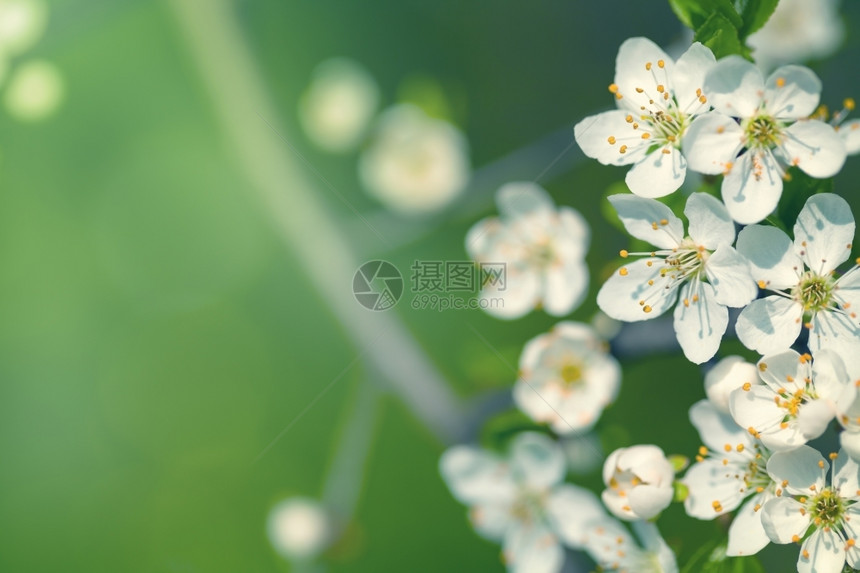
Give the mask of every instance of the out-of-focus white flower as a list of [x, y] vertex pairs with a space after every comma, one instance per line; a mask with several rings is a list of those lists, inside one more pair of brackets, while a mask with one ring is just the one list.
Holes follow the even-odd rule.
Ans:
[[758, 381], [758, 372], [755, 365], [748, 362], [739, 356], [727, 356], [719, 361], [705, 376], [704, 383], [706, 395], [715, 408], [724, 414], [730, 414], [729, 399], [731, 392], [747, 383], [754, 383]]
[[379, 98], [379, 89], [371, 76], [359, 63], [343, 58], [335, 58], [319, 64], [314, 71], [311, 83], [302, 96], [299, 105], [299, 120], [308, 137], [318, 146], [328, 151], [337, 152], [350, 151], [359, 143], [377, 109]]
[[[527, 182], [505, 184], [496, 194], [496, 200], [501, 216], [483, 219], [474, 225], [467, 234], [465, 244], [469, 256], [485, 268], [504, 264], [503, 281], [483, 279], [481, 298], [487, 301], [481, 307], [499, 318], [512, 319], [525, 315], [540, 304], [550, 315], [559, 316], [568, 314], [580, 304], [587, 290], [589, 274], [584, 259], [589, 240], [589, 228], [581, 214], [568, 206], [557, 208], [548, 193], [536, 184]], [[501, 299], [502, 304], [494, 304], [494, 299]]]
[[624, 526], [616, 520], [608, 516], [590, 523], [588, 527], [586, 551], [604, 572], [667, 573], [677, 573], [678, 569], [674, 553], [665, 542], [654, 524], [644, 521], [633, 522], [632, 526], [639, 540], [638, 544]]
[[794, 228], [794, 243], [778, 228], [756, 225], [748, 226], [739, 233], [737, 250], [749, 260], [753, 276], [760, 288], [772, 291], [773, 295], [751, 302], [739, 315], [736, 326], [738, 337], [744, 345], [764, 355], [777, 353], [789, 347], [796, 341], [804, 324], [809, 330], [809, 347], [814, 353], [822, 349], [834, 349], [843, 359], [851, 373], [855, 370], [852, 362], [860, 358], [860, 324], [855, 309], [860, 308], [860, 274], [856, 265], [839, 278], [834, 275], [835, 269], [849, 257], [854, 239], [855, 223], [850, 207], [844, 199], [832, 193], [822, 193], [809, 198], [800, 213]]
[[663, 196], [676, 191], [685, 181], [687, 162], [681, 150], [685, 130], [695, 116], [710, 109], [702, 91], [705, 74], [715, 61], [711, 50], [699, 43], [694, 43], [675, 63], [663, 50], [646, 38], [630, 38], [620, 46], [616, 62], [615, 82], [609, 88], [615, 96], [619, 109], [588, 117], [575, 126], [575, 139], [585, 154], [605, 164], [634, 166], [627, 173], [626, 182], [633, 194], [651, 198]]
[[784, 493], [764, 504], [761, 517], [766, 533], [775, 544], [802, 543], [796, 569], [800, 573], [841, 573], [846, 562], [854, 569], [860, 568], [860, 547], [856, 544], [860, 536], [860, 486], [860, 467], [843, 452], [829, 456], [833, 463], [831, 483], [827, 484], [828, 461], [816, 450], [805, 445], [791, 451], [775, 453], [767, 463], [767, 470], [773, 480], [782, 486]]
[[771, 451], [793, 449], [821, 435], [836, 415], [849, 407], [856, 395], [856, 388], [850, 381], [843, 362], [837, 354], [829, 350], [819, 350], [812, 356], [789, 350], [778, 354], [765, 356], [758, 363], [759, 375], [763, 383], [748, 383], [733, 392], [730, 398], [732, 416], [741, 427], [751, 429]]
[[796, 166], [812, 177], [827, 178], [839, 172], [846, 158], [845, 145], [832, 127], [824, 122], [808, 118], [817, 109], [822, 83], [810, 69], [800, 66], [785, 66], [777, 69], [765, 80], [757, 67], [739, 56], [730, 56], [720, 60], [709, 70], [704, 83], [705, 92], [715, 111], [699, 116], [689, 127], [684, 142], [684, 151], [691, 169], [706, 174], [725, 174], [721, 189], [723, 199], [733, 219], [742, 224], [756, 223], [768, 216], [776, 207], [783, 189], [784, 165]]
[[63, 98], [64, 92], [64, 85], [62, 77], [54, 65], [45, 61], [31, 61], [16, 68], [11, 77], [4, 98], [5, 104], [10, 114], [21, 120], [30, 121], [35, 121], [43, 119], [49, 116], [57, 109]]
[[844, 26], [839, 15], [839, 0], [781, 0], [770, 19], [763, 27], [748, 38], [747, 43], [753, 50], [754, 59], [764, 69], [769, 70], [778, 65], [803, 62], [813, 59], [819, 59], [832, 55], [839, 47], [844, 37]]
[[512, 442], [509, 459], [505, 459], [482, 449], [466, 446], [455, 446], [445, 452], [440, 461], [440, 472], [455, 498], [470, 507], [469, 515], [476, 532], [489, 540], [502, 542], [504, 560], [509, 571], [520, 573], [556, 573], [561, 569], [564, 557], [563, 545], [577, 549], [584, 547], [586, 536], [586, 523], [606, 514], [595, 495], [580, 487], [563, 483], [566, 471], [564, 455], [558, 445], [545, 435], [528, 432], [518, 435]]
[[567, 461], [569, 470], [575, 474], [588, 474], [601, 466], [605, 458], [599, 438], [595, 433], [591, 432], [583, 434], [573, 434], [565, 436], [560, 440], [560, 444], [565, 454]]
[[319, 502], [306, 498], [291, 498], [283, 501], [276, 505], [269, 514], [267, 530], [270, 541], [279, 554], [288, 559], [303, 560], [312, 558], [325, 549], [332, 539], [332, 528], [329, 516]]
[[652, 519], [671, 503], [674, 493], [674, 469], [659, 447], [652, 445], [637, 445], [616, 450], [606, 459], [603, 470], [603, 479], [607, 488], [602, 492], [602, 499], [611, 512], [623, 520]]
[[363, 152], [359, 162], [359, 176], [366, 190], [392, 210], [405, 214], [417, 214], [439, 210], [453, 201], [466, 187], [470, 173], [467, 141], [461, 132], [447, 122], [429, 117], [417, 107], [407, 104], [402, 104], [389, 109], [381, 115], [370, 147]]
[[776, 486], [767, 473], [766, 464], [771, 452], [754, 438], [748, 431], [737, 425], [730, 415], [720, 412], [711, 401], [702, 400], [692, 406], [689, 413], [690, 420], [706, 445], [701, 447], [696, 458], [697, 462], [688, 470], [682, 481], [688, 489], [688, 495], [684, 502], [687, 514], [698, 519], [708, 520], [741, 507], [730, 527], [727, 555], [734, 556], [755, 554], [765, 546], [769, 540], [763, 529], [760, 510], [763, 504], [775, 495]]
[[29, 48], [40, 39], [44, 31], [48, 14], [47, 6], [42, 0], [0, 0], [0, 53], [7, 55], [15, 55]]
[[[682, 221], [666, 206], [656, 200], [621, 194], [609, 197], [627, 231], [633, 236], [654, 245], [658, 250], [648, 253], [632, 253], [646, 257], [620, 268], [602, 287], [597, 296], [598, 306], [611, 317], [628, 322], [645, 320], [661, 315], [673, 306], [680, 297], [681, 303], [674, 308], [674, 324], [676, 335], [686, 357], [697, 364], [707, 361], [716, 353], [728, 323], [728, 307], [743, 307], [755, 297], [756, 289], [746, 260], [731, 246], [735, 237], [734, 225], [725, 208], [718, 200], [704, 193], [694, 193], [688, 199], [685, 210], [689, 223], [689, 235], [685, 235]], [[622, 258], [631, 255], [626, 251], [621, 251]]]
[[513, 391], [514, 400], [519, 408], [536, 421], [548, 424], [553, 431], [559, 434], [565, 434], [588, 430], [597, 422], [604, 408], [616, 398], [620, 383], [621, 369], [614, 357], [607, 353], [606, 343], [598, 337], [594, 330], [585, 324], [565, 321], [558, 324], [548, 333], [540, 335], [527, 343], [520, 358], [519, 368], [520, 375]]

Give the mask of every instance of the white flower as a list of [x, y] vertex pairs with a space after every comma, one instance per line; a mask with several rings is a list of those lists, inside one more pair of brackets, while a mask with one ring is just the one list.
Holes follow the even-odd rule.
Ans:
[[585, 550], [599, 566], [601, 572], [670, 573], [677, 573], [678, 569], [674, 554], [665, 542], [654, 524], [644, 521], [633, 522], [632, 526], [641, 544], [636, 542], [625, 527], [618, 521], [607, 516], [589, 523]]
[[[860, 506], [856, 503], [860, 494], [860, 467], [843, 452], [830, 455], [833, 465], [831, 484], [826, 486], [826, 476], [829, 465], [819, 452], [806, 445], [794, 450], [775, 453], [768, 462], [767, 469], [772, 479], [780, 484], [784, 491], [782, 495], [769, 500], [762, 509], [762, 522], [768, 535], [773, 542], [782, 544], [802, 542], [797, 568], [798, 573], [841, 573], [846, 562], [853, 568], [860, 568], [860, 549], [856, 546], [860, 533]], [[813, 533], [805, 537], [810, 528]]]
[[416, 107], [404, 104], [389, 109], [381, 114], [371, 146], [360, 156], [359, 165], [360, 179], [368, 192], [394, 211], [406, 214], [416, 214], [435, 211], [449, 204], [465, 189], [470, 173], [467, 142], [462, 133], [449, 123], [429, 117]]
[[503, 543], [503, 557], [509, 571], [520, 573], [555, 573], [561, 569], [564, 557], [563, 545], [578, 549], [584, 546], [586, 539], [586, 523], [606, 514], [595, 495], [583, 488], [563, 483], [566, 469], [564, 455], [554, 441], [541, 434], [525, 432], [514, 438], [508, 461], [487, 451], [467, 446], [455, 446], [444, 453], [440, 461], [440, 471], [455, 498], [470, 507], [470, 518], [476, 531], [485, 538]]
[[821, 435], [836, 415], [851, 404], [856, 394], [855, 386], [850, 381], [842, 361], [837, 354], [829, 350], [819, 350], [812, 356], [789, 350], [778, 354], [766, 356], [758, 362], [759, 376], [764, 384], [748, 383], [733, 392], [730, 399], [732, 416], [741, 427], [747, 428], [761, 439], [762, 443], [772, 450], [783, 450], [795, 448]]
[[603, 502], [617, 517], [627, 520], [650, 519], [656, 516], [671, 503], [674, 493], [674, 469], [659, 447], [652, 445], [637, 445], [631, 447], [618, 449], [611, 453], [604, 464], [603, 479], [607, 488], [602, 493]]
[[64, 81], [56, 66], [49, 62], [39, 60], [28, 62], [16, 68], [11, 76], [7, 90], [4, 96], [4, 102], [10, 114], [23, 121], [38, 121], [51, 115], [60, 105], [64, 96]]
[[0, 51], [5, 56], [19, 53], [31, 47], [43, 34], [47, 20], [48, 12], [46, 3], [41, 0], [0, 0]]
[[828, 122], [834, 129], [842, 140], [845, 146], [847, 155], [855, 155], [860, 153], [860, 120], [856, 120], [847, 121], [849, 114], [855, 109], [856, 104], [853, 98], [846, 98], [843, 102], [843, 108], [830, 116], [829, 111], [825, 105], [820, 106], [810, 119], [817, 119]]
[[731, 392], [748, 382], [752, 383], [758, 381], [758, 373], [755, 365], [746, 361], [742, 357], [733, 355], [723, 358], [712, 368], [705, 375], [704, 385], [706, 394], [711, 403], [722, 413], [729, 414], [729, 396]]
[[710, 109], [702, 90], [705, 74], [715, 60], [711, 50], [696, 42], [675, 62], [662, 50], [647, 38], [630, 38], [620, 46], [616, 62], [615, 82], [609, 88], [615, 95], [619, 109], [588, 117], [575, 126], [575, 139], [586, 155], [604, 164], [633, 165], [626, 177], [626, 184], [635, 195], [652, 198], [666, 195], [678, 189], [685, 180], [687, 162], [680, 150], [685, 131], [694, 116]]
[[[589, 239], [588, 225], [578, 211], [566, 206], [557, 208], [547, 192], [535, 183], [522, 182], [505, 184], [496, 194], [496, 200], [501, 216], [484, 219], [475, 224], [467, 234], [465, 244], [469, 256], [480, 264], [505, 264], [504, 283], [486, 281], [480, 297], [490, 300], [481, 307], [499, 318], [511, 319], [523, 316], [540, 304], [550, 314], [556, 316], [566, 315], [580, 304], [587, 291], [589, 274], [584, 259]], [[490, 304], [493, 298], [502, 298], [503, 304]]]
[[774, 496], [775, 486], [766, 471], [766, 464], [771, 452], [752, 437], [748, 431], [738, 426], [732, 418], [716, 409], [710, 401], [702, 400], [692, 406], [689, 413], [690, 420], [706, 445], [701, 447], [696, 458], [697, 462], [688, 470], [682, 481], [688, 489], [688, 495], [684, 503], [687, 514], [700, 519], [708, 520], [741, 507], [729, 529], [728, 555], [735, 556], [755, 554], [769, 542], [762, 525], [759, 511], [764, 503]]
[[837, 279], [834, 270], [849, 257], [854, 239], [855, 223], [848, 203], [836, 194], [824, 193], [810, 197], [801, 211], [794, 227], [794, 243], [778, 228], [755, 225], [747, 227], [738, 235], [737, 250], [749, 260], [753, 276], [760, 288], [771, 290], [774, 294], [752, 302], [739, 315], [736, 326], [738, 337], [744, 345], [763, 355], [779, 352], [791, 346], [799, 336], [803, 325], [810, 329], [809, 346], [813, 352], [824, 348], [833, 349], [843, 357], [849, 370], [854, 371], [848, 359], [857, 358], [860, 348], [860, 323], [853, 308], [860, 307], [860, 274], [855, 266]]
[[[686, 357], [693, 362], [702, 363], [715, 355], [728, 323], [728, 307], [742, 307], [756, 296], [755, 284], [750, 275], [747, 261], [731, 246], [735, 237], [734, 225], [725, 208], [718, 200], [704, 193], [693, 193], [688, 200], [684, 211], [690, 223], [689, 235], [684, 234], [683, 224], [668, 207], [654, 200], [623, 194], [609, 197], [627, 231], [632, 235], [657, 247], [655, 251], [641, 254], [648, 257], [621, 268], [602, 286], [597, 298], [598, 306], [611, 317], [629, 322], [649, 319], [663, 314], [681, 298], [674, 312], [675, 332]], [[621, 256], [629, 256], [625, 250]]]
[[747, 43], [753, 50], [754, 59], [763, 69], [770, 69], [777, 65], [802, 62], [813, 59], [819, 59], [832, 55], [839, 48], [844, 36], [844, 28], [838, 12], [839, 0], [781, 0], [773, 14], [764, 26], [748, 38]]
[[689, 128], [684, 141], [684, 151], [691, 169], [707, 174], [725, 174], [721, 189], [723, 199], [733, 219], [742, 224], [756, 223], [769, 215], [777, 205], [783, 189], [784, 165], [796, 166], [812, 177], [827, 178], [837, 174], [846, 160], [845, 145], [831, 126], [818, 120], [808, 119], [818, 105], [821, 88], [820, 80], [810, 69], [799, 66], [787, 66], [777, 69], [765, 80], [757, 67], [739, 56], [729, 56], [716, 63], [707, 74], [703, 87], [715, 111], [698, 117]]
[[317, 501], [305, 498], [293, 498], [282, 501], [273, 508], [269, 515], [267, 529], [270, 541], [279, 554], [288, 559], [303, 560], [312, 558], [322, 551], [332, 541], [332, 528], [328, 514]]
[[605, 407], [617, 397], [622, 369], [614, 358], [607, 352], [606, 343], [600, 339], [592, 328], [582, 323], [560, 322], [549, 333], [540, 335], [527, 343], [520, 358], [520, 376], [513, 390], [514, 399], [518, 407], [536, 421], [548, 423], [553, 431], [559, 434], [566, 434], [590, 429], [597, 421]]
[[365, 132], [377, 108], [379, 99], [379, 89], [370, 74], [358, 63], [343, 57], [324, 61], [315, 68], [311, 83], [301, 98], [299, 105], [299, 119], [309, 138], [320, 147], [326, 150], [336, 152], [348, 151], [356, 146]]

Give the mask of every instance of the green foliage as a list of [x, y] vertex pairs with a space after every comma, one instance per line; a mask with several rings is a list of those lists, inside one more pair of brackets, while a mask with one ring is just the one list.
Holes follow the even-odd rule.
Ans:
[[548, 433], [545, 427], [537, 424], [519, 410], [507, 410], [496, 415], [489, 419], [482, 429], [480, 442], [484, 446], [492, 450], [504, 452], [510, 439], [522, 432], [533, 431]]
[[740, 29], [740, 36], [744, 39], [761, 28], [771, 16], [779, 3], [779, 0], [741, 0], [739, 10], [743, 21], [743, 25]]
[[726, 545], [721, 541], [712, 541], [703, 545], [700, 549], [681, 570], [681, 573], [766, 573], [758, 559], [752, 556], [744, 557], [726, 557]]
[[695, 40], [709, 47], [718, 59], [733, 54], [738, 54], [750, 59], [750, 51], [745, 43], [749, 35], [761, 28], [768, 20], [778, 4], [778, 0], [738, 0], [735, 4], [730, 0], [669, 0], [670, 6], [681, 22], [695, 32]]

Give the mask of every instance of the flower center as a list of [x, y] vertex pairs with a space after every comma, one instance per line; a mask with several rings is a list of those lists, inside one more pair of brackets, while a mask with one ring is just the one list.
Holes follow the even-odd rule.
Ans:
[[550, 266], [556, 259], [556, 255], [552, 247], [549, 242], [543, 242], [532, 245], [529, 250], [528, 258], [534, 266], [542, 268]]
[[802, 275], [798, 285], [792, 289], [792, 297], [803, 307], [804, 311], [813, 314], [830, 308], [833, 302], [833, 296], [835, 285], [835, 281], [831, 275], [824, 276], [812, 271], [807, 271]]
[[539, 492], [526, 490], [522, 490], [510, 510], [511, 516], [520, 522], [527, 523], [538, 520], [543, 513], [544, 501], [544, 496]]
[[710, 254], [704, 247], [698, 246], [690, 237], [686, 237], [672, 253], [665, 258], [665, 265], [660, 272], [661, 276], [676, 280], [681, 280], [689, 278], [696, 278], [704, 269], [705, 264]]
[[746, 147], [753, 149], [768, 149], [782, 144], [782, 126], [773, 117], [766, 115], [759, 115], [745, 121], [742, 125], [746, 138]]
[[581, 363], [569, 361], [563, 364], [560, 370], [560, 377], [567, 387], [575, 387], [583, 384], [583, 371]]
[[836, 491], [829, 487], [824, 489], [817, 495], [807, 501], [806, 508], [810, 515], [816, 527], [836, 527], [840, 525], [843, 519], [846, 507], [842, 499]]

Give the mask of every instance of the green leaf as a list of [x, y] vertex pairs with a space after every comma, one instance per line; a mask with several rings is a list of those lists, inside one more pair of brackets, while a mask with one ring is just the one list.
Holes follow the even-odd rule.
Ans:
[[519, 410], [507, 410], [490, 418], [482, 428], [480, 440], [481, 444], [491, 450], [504, 451], [509, 440], [523, 431], [534, 431], [547, 433], [547, 429], [543, 426], [537, 424]]
[[765, 573], [764, 569], [758, 560], [754, 557], [727, 557], [725, 553], [726, 547], [724, 543], [716, 542], [709, 542], [700, 549], [682, 569], [682, 573]]
[[739, 36], [743, 41], [750, 35], [760, 29], [769, 19], [778, 5], [779, 0], [746, 0], [743, 4], [741, 11], [741, 17], [743, 21], [743, 25], [739, 28]]
[[730, 0], [669, 0], [670, 6], [682, 23], [697, 33], [712, 15], [719, 14], [729, 22], [736, 31], [744, 25], [743, 21]]
[[720, 13], [714, 12], [696, 31], [695, 40], [710, 48], [717, 59], [734, 54], [746, 56], [746, 49], [739, 39], [738, 30], [731, 21]]

